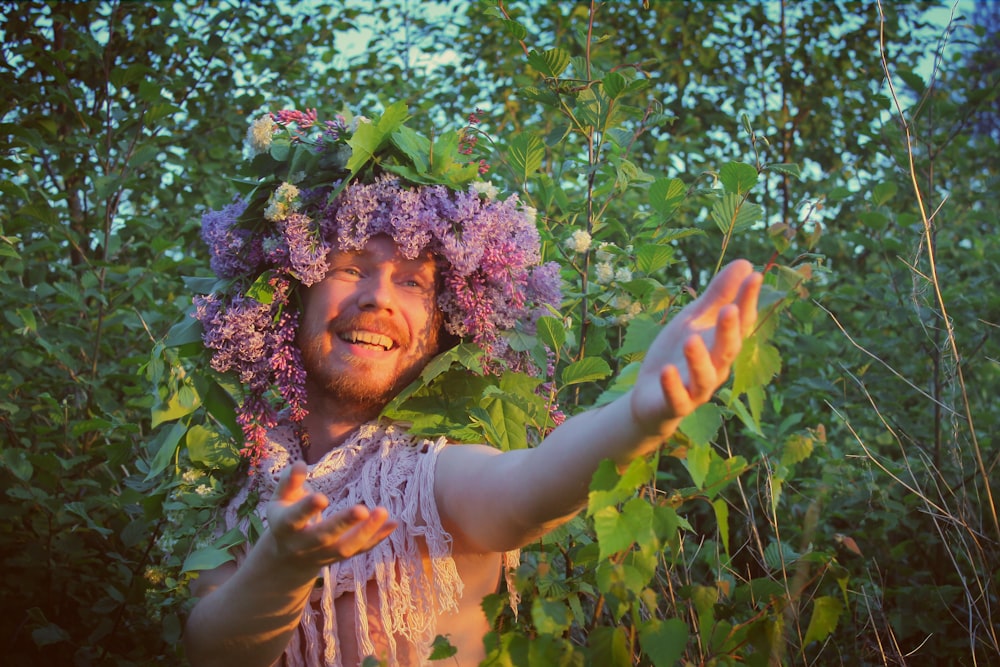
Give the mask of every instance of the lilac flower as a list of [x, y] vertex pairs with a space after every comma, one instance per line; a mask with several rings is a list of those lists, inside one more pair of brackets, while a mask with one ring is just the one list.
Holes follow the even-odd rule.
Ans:
[[237, 227], [237, 221], [246, 209], [247, 202], [239, 198], [219, 211], [209, 211], [203, 214], [201, 236], [209, 248], [211, 269], [221, 278], [228, 279], [256, 271], [263, 259], [263, 254], [259, 239], [255, 237], [252, 231]]

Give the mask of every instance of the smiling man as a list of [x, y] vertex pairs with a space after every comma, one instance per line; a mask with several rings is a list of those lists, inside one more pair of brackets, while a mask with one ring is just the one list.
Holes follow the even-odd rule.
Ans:
[[[614, 403], [571, 417], [535, 447], [503, 453], [484, 445], [461, 445], [409, 436], [404, 426], [378, 419], [381, 411], [442, 349], [462, 338], [480, 343], [486, 363], [499, 370], [519, 363], [500, 335], [544, 304], [558, 305], [554, 268], [540, 265], [539, 241], [530, 213], [514, 197], [500, 202], [474, 184], [462, 189], [408, 183], [386, 173], [351, 183], [327, 198], [315, 185], [311, 198], [281, 185], [267, 191], [275, 230], [256, 263], [222, 258], [234, 250], [253, 255], [255, 237], [242, 232], [254, 204], [241, 203], [222, 217], [207, 217], [214, 267], [240, 266], [234, 285], [256, 285], [263, 274], [276, 295], [267, 317], [252, 318], [270, 355], [262, 366], [259, 348], [237, 364], [230, 341], [248, 309], [242, 287], [199, 311], [214, 364], [239, 372], [250, 389], [241, 415], [254, 472], [224, 512], [219, 532], [237, 527], [249, 533], [255, 515], [265, 528], [256, 540], [234, 550], [235, 560], [201, 575], [192, 586], [198, 600], [185, 627], [185, 646], [192, 665], [322, 665], [356, 667], [369, 655], [392, 665], [424, 665], [435, 635], [446, 635], [457, 651], [457, 665], [477, 665], [485, 656], [482, 637], [490, 629], [479, 602], [498, 587], [505, 567], [516, 563], [517, 549], [570, 519], [584, 504], [592, 474], [605, 458], [623, 465], [660, 447], [684, 416], [709, 399], [727, 377], [733, 360], [754, 324], [761, 277], [746, 261], [733, 262], [661, 332], [648, 351], [634, 388]], [[289, 407], [272, 418], [263, 402], [259, 372], [276, 384]], [[293, 279], [281, 284], [282, 271]]]

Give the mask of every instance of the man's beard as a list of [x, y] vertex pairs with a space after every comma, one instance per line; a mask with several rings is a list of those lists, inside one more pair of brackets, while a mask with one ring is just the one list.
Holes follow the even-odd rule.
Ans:
[[[308, 383], [312, 389], [322, 391], [326, 397], [359, 411], [377, 413], [407, 386], [418, 377], [429, 359], [437, 353], [442, 318], [439, 313], [424, 336], [418, 335], [413, 342], [420, 348], [408, 351], [407, 365], [395, 369], [391, 374], [376, 378], [367, 370], [364, 360], [348, 360], [349, 367], [341, 371], [331, 369], [322, 351], [322, 336], [314, 336], [309, 340], [300, 340], [303, 366], [308, 378]], [[410, 348], [411, 341], [407, 332], [374, 324], [369, 317], [358, 316], [354, 317], [339, 317], [328, 324], [329, 336], [337, 337], [337, 332], [355, 329], [377, 331], [391, 337], [401, 348]]]

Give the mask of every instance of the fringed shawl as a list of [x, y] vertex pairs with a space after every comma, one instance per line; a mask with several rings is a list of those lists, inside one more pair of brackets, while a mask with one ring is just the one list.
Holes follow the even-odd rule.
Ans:
[[[377, 611], [387, 645], [389, 665], [396, 665], [400, 649], [395, 638], [400, 636], [413, 645], [422, 660], [430, 654], [438, 615], [456, 611], [463, 586], [451, 554], [451, 536], [442, 529], [434, 495], [434, 473], [437, 456], [447, 443], [443, 438], [434, 441], [414, 438], [396, 425], [372, 423], [365, 424], [347, 440], [308, 468], [307, 485], [330, 498], [324, 517], [359, 504], [372, 508], [382, 505], [401, 526], [370, 551], [322, 568], [316, 575], [323, 580], [318, 611], [307, 603], [298, 630], [283, 654], [287, 667], [342, 667], [334, 600], [346, 592], [354, 594], [358, 656], [376, 654], [369, 627], [367, 582], [375, 582], [378, 593]], [[266, 523], [266, 505], [277, 486], [281, 473], [290, 463], [304, 457], [292, 426], [282, 425], [271, 431], [267, 448], [248, 483], [231, 502], [224, 517], [227, 531], [238, 524], [246, 532], [250, 520], [238, 518], [238, 512], [253, 491], [259, 495], [256, 513]], [[516, 564], [518, 552], [508, 552], [503, 559], [509, 573]], [[430, 578], [424, 568], [418, 537], [422, 539], [430, 567]]]

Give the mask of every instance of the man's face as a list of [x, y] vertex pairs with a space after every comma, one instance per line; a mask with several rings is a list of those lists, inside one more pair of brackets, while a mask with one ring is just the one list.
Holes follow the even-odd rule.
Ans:
[[419, 375], [426, 363], [438, 352], [442, 315], [436, 305], [436, 266], [430, 254], [410, 260], [398, 254], [394, 242], [386, 236], [373, 237], [360, 252], [333, 251], [329, 257], [330, 268], [325, 279], [303, 290], [303, 312], [297, 340], [301, 350], [310, 390], [324, 391], [357, 407], [379, 409]]

